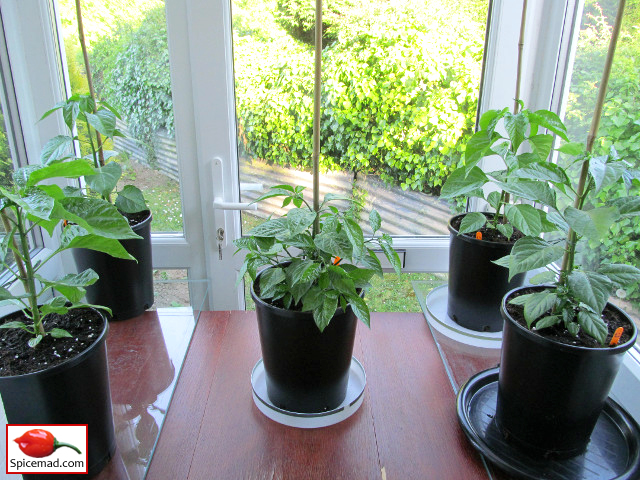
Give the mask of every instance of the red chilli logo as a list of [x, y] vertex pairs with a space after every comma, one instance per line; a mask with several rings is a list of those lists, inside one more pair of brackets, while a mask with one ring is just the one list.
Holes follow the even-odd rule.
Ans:
[[20, 449], [25, 455], [36, 458], [41, 458], [49, 456], [56, 450], [61, 447], [68, 447], [74, 450], [79, 454], [83, 453], [76, 447], [69, 444], [59, 442], [49, 431], [42, 429], [34, 429], [26, 432], [20, 437], [14, 440], [18, 445]]

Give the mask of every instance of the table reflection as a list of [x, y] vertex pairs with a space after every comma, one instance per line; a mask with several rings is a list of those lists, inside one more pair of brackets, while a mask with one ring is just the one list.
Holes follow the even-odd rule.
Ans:
[[114, 421], [118, 447], [118, 461], [122, 461], [128, 477], [132, 480], [143, 479], [155, 448], [190, 340], [196, 324], [198, 314], [190, 307], [160, 308], [129, 320], [111, 323], [107, 342]]

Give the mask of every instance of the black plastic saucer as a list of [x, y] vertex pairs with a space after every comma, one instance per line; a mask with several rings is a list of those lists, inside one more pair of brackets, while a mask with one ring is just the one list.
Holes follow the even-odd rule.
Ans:
[[473, 445], [478, 450], [492, 463], [504, 471], [522, 478], [537, 480], [640, 480], [640, 427], [616, 402], [609, 398], [597, 423], [586, 451], [582, 455], [566, 460], [548, 460], [532, 458], [509, 444], [504, 440], [494, 421], [498, 388], [498, 367], [475, 374], [460, 390], [457, 396], [457, 412], [460, 425]]

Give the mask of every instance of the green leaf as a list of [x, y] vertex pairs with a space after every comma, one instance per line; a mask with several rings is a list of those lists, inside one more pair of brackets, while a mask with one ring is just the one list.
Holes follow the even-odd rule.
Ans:
[[[374, 270], [361, 268], [350, 266], [345, 265], [344, 269], [346, 270], [349, 276], [353, 282], [356, 289], [362, 289], [370, 287], [370, 279], [374, 276], [376, 272]], [[350, 268], [347, 270], [348, 266]]]
[[362, 266], [375, 272], [378, 276], [383, 277], [383, 272], [382, 267], [380, 261], [375, 253], [372, 249], [367, 249], [367, 253], [361, 260]]
[[571, 295], [581, 302], [587, 305], [597, 313], [602, 313], [612, 291], [612, 283], [610, 279], [602, 274], [594, 272], [588, 272], [576, 270], [570, 273], [567, 280], [567, 284]]
[[70, 333], [63, 329], [57, 328], [52, 328], [48, 333], [54, 338], [63, 338], [67, 337], [72, 338], [72, 336]]
[[50, 162], [68, 157], [73, 155], [73, 137], [63, 135], [59, 135], [48, 140], [41, 150], [40, 161], [44, 166]]
[[539, 268], [545, 267], [551, 263], [556, 261], [562, 258], [565, 248], [561, 245], [552, 244], [542, 239], [535, 237], [523, 237], [516, 242], [513, 247], [510, 255], [501, 259], [495, 263], [509, 268], [509, 281], [516, 274]]
[[333, 288], [342, 294], [348, 296], [356, 293], [356, 288], [354, 283], [345, 270], [338, 266], [330, 265], [327, 269], [329, 276], [330, 281], [332, 288]]
[[47, 302], [41, 306], [40, 311], [43, 317], [51, 313], [62, 314], [62, 315], [66, 314], [70, 310], [67, 306], [67, 299], [64, 297], [58, 296], [60, 297], [54, 297]]
[[313, 224], [316, 217], [316, 213], [307, 209], [297, 208], [289, 211], [286, 216], [289, 230], [291, 236], [294, 236], [304, 232]]
[[119, 258], [137, 261], [133, 256], [128, 253], [119, 240], [110, 238], [103, 237], [98, 235], [88, 234], [85, 229], [76, 225], [69, 225], [64, 228], [60, 238], [60, 246], [56, 252], [59, 252], [71, 248], [84, 248], [105, 253], [114, 257]]
[[84, 197], [85, 198], [70, 197], [59, 202], [63, 209], [55, 211], [56, 217], [53, 218], [66, 219], [84, 228], [90, 233], [108, 238], [123, 239], [139, 239], [141, 237], [134, 233], [129, 225], [128, 221], [123, 217], [114, 205], [101, 199]]
[[634, 266], [626, 264], [603, 264], [598, 268], [597, 273], [605, 276], [618, 287], [625, 287], [640, 281], [640, 270]]
[[504, 125], [511, 141], [512, 146], [511, 147], [512, 151], [516, 152], [523, 141], [525, 137], [527, 127], [529, 123], [528, 119], [522, 113], [514, 115], [508, 112], [504, 117]]
[[324, 232], [324, 231], [317, 235], [314, 241], [316, 247], [321, 250], [333, 256], [338, 256], [342, 258], [352, 258], [353, 253], [351, 241], [343, 230], [339, 233], [331, 232]]
[[284, 269], [277, 267], [272, 267], [264, 270], [260, 275], [259, 285], [260, 287], [260, 298], [272, 298], [276, 292], [276, 286], [286, 281], [286, 275]]
[[39, 275], [35, 275], [43, 284], [46, 288], [53, 288], [62, 294], [70, 301], [73, 303], [79, 302], [86, 293], [85, 289], [83, 287], [94, 284], [99, 279], [97, 274], [93, 269], [88, 269], [78, 274], [68, 274], [56, 280], [51, 281], [43, 278]]
[[269, 220], [252, 228], [248, 233], [249, 236], [262, 237], [268, 237], [285, 238], [290, 235], [289, 224], [288, 220], [285, 218], [278, 218]]
[[109, 109], [101, 109], [94, 113], [86, 113], [86, 118], [89, 124], [102, 135], [109, 138], [113, 137], [117, 135], [116, 124], [116, 116]]
[[544, 128], [546, 128], [560, 137], [567, 142], [568, 140], [566, 133], [566, 128], [562, 121], [557, 114], [547, 110], [539, 110], [534, 112], [529, 112], [528, 117], [531, 123], [534, 123]]
[[561, 319], [559, 316], [555, 315], [551, 315], [542, 318], [536, 322], [535, 326], [536, 330], [540, 330], [542, 329], [551, 327], [556, 325], [560, 323]]
[[524, 306], [524, 316], [529, 328], [531, 328], [532, 324], [545, 313], [553, 308], [558, 301], [558, 297], [556, 293], [544, 290], [544, 291], [519, 296], [509, 302], [511, 304]]
[[492, 130], [488, 131], [482, 130], [475, 133], [468, 141], [465, 148], [465, 160], [466, 168], [468, 169], [475, 166], [480, 159], [487, 153], [493, 143], [501, 137]]
[[387, 259], [391, 264], [397, 274], [401, 274], [402, 265], [399, 257], [397, 253], [392, 246], [392, 237], [388, 234], [383, 234], [379, 239], [379, 244], [383, 251]]
[[540, 134], [528, 138], [528, 140], [531, 144], [535, 153], [537, 154], [542, 161], [546, 160], [550, 153], [552, 149], [553, 141], [553, 136], [546, 134]]
[[595, 339], [603, 346], [605, 342], [608, 334], [608, 327], [602, 319], [600, 315], [590, 312], [582, 310], [578, 312], [578, 323], [585, 333]]
[[5, 322], [4, 324], [0, 325], [0, 329], [16, 329], [16, 328], [31, 332], [31, 329], [24, 323], [20, 321], [11, 321], [9, 322]]
[[535, 275], [529, 279], [530, 283], [535, 285], [547, 283], [551, 283], [555, 281], [557, 276], [555, 272], [549, 271], [545, 271]]
[[596, 241], [603, 239], [608, 235], [610, 227], [620, 216], [620, 212], [614, 207], [600, 207], [585, 211], [570, 206], [565, 209], [564, 214], [565, 219], [572, 229], [580, 235]]
[[286, 268], [286, 273], [290, 280], [290, 284], [295, 285], [301, 283], [306, 283], [314, 281], [319, 276], [321, 265], [309, 259], [305, 259], [301, 260], [297, 259], [292, 262], [292, 264]]
[[623, 176], [627, 167], [624, 162], [608, 162], [608, 156], [602, 156], [600, 157], [592, 157], [589, 164], [589, 172], [593, 178], [595, 183], [595, 187], [594, 194], [597, 195], [602, 189], [619, 181]]
[[352, 245], [353, 255], [358, 258], [364, 250], [364, 235], [361, 228], [356, 221], [350, 218], [345, 218], [343, 225], [345, 231]]
[[382, 220], [380, 214], [374, 209], [373, 208], [370, 212], [369, 217], [369, 223], [371, 227], [373, 233], [377, 232], [381, 227]]
[[28, 342], [29, 347], [34, 348], [42, 341], [43, 337], [43, 336], [39, 334], [35, 337], [30, 339]]
[[577, 142], [569, 142], [571, 143], [566, 143], [559, 147], [557, 150], [562, 153], [572, 156], [576, 156], [581, 155], [584, 151], [584, 144]]
[[55, 207], [55, 200], [36, 187], [29, 188], [24, 197], [14, 194], [0, 187], [0, 193], [5, 197], [17, 205], [24, 210], [24, 213], [36, 219], [45, 220], [49, 220]]
[[33, 186], [44, 180], [55, 178], [76, 178], [82, 176], [89, 177], [95, 173], [94, 170], [86, 160], [80, 159], [66, 161], [68, 162], [55, 163], [38, 168], [30, 172], [26, 186]]
[[477, 212], [470, 212], [465, 215], [462, 220], [460, 225], [458, 234], [462, 234], [477, 231], [485, 225], [487, 221], [487, 217], [483, 213]]
[[494, 182], [498, 187], [507, 192], [520, 198], [541, 203], [552, 208], [556, 209], [556, 194], [546, 183], [535, 180], [521, 179], [508, 181], [507, 182], [495, 181]]
[[510, 239], [514, 232], [514, 228], [509, 224], [498, 224], [496, 227], [498, 231], [508, 239]]
[[520, 204], [516, 205], [505, 205], [505, 215], [508, 221], [516, 228], [526, 235], [531, 236], [536, 236], [541, 233], [542, 227], [539, 211], [529, 204]]
[[562, 168], [552, 163], [546, 162], [542, 162], [540, 163], [533, 163], [528, 165], [513, 172], [512, 177], [542, 181], [550, 181], [555, 183], [570, 184], [570, 181]]
[[102, 167], [98, 167], [94, 169], [94, 174], [85, 178], [86, 183], [90, 190], [96, 192], [100, 195], [105, 197], [111, 194], [111, 193], [115, 188], [122, 174], [122, 168], [117, 162], [110, 162]]
[[635, 216], [640, 215], [640, 197], [636, 196], [631, 197], [623, 197], [607, 200], [606, 205], [609, 206], [614, 207], [618, 209], [622, 217], [631, 217]]
[[502, 197], [501, 193], [496, 191], [493, 191], [488, 194], [487, 199], [486, 199], [488, 203], [496, 212], [500, 204]]
[[320, 331], [323, 332], [327, 325], [328, 325], [335, 314], [338, 306], [338, 301], [337, 296], [332, 296], [327, 294], [323, 298], [321, 305], [313, 310], [313, 314], [314, 320]]
[[464, 168], [460, 168], [454, 171], [447, 179], [441, 190], [440, 198], [447, 199], [465, 195], [480, 189], [488, 180], [488, 179], [484, 172], [478, 167], [473, 167], [468, 171]]
[[121, 191], [119, 191], [115, 201], [115, 205], [120, 212], [131, 213], [136, 213], [148, 210], [148, 207], [142, 191], [138, 188], [132, 185], [125, 185]]
[[303, 295], [301, 300], [303, 304], [302, 311], [313, 311], [317, 308], [321, 306], [324, 295], [323, 289], [318, 286], [313, 286]]
[[351, 308], [355, 315], [368, 327], [370, 327], [370, 312], [368, 307], [366, 303], [363, 298], [357, 295], [352, 295], [348, 297], [348, 301]]

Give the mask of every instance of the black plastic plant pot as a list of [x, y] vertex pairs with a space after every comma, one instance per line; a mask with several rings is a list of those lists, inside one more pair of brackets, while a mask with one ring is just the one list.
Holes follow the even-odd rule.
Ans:
[[121, 240], [121, 244], [137, 261], [116, 258], [101, 252], [80, 248], [72, 249], [74, 260], [79, 271], [91, 268], [97, 272], [99, 279], [96, 283], [86, 288], [87, 303], [109, 307], [112, 311], [112, 319], [117, 320], [124, 320], [138, 316], [154, 304], [151, 234], [151, 227], [152, 217], [150, 212], [148, 218], [142, 222], [132, 227], [132, 230], [143, 238], [137, 239]]
[[448, 316], [461, 326], [476, 331], [497, 332], [502, 330], [503, 320], [500, 311], [500, 303], [506, 292], [523, 284], [525, 273], [518, 274], [509, 282], [507, 269], [492, 262], [510, 254], [513, 244], [492, 242], [460, 235], [452, 225], [455, 219], [462, 217], [467, 214], [453, 216], [448, 225], [450, 236], [448, 284]]
[[[108, 322], [102, 313], [98, 312], [103, 319], [104, 327], [98, 339], [88, 348], [77, 356], [51, 368], [28, 374], [0, 378], [0, 392], [9, 424], [88, 424], [88, 477], [97, 475], [114, 455], [116, 447], [116, 440], [112, 413], [106, 345]], [[51, 475], [25, 475], [24, 479], [47, 478]], [[68, 478], [78, 477], [69, 474]]]
[[594, 348], [564, 344], [544, 337], [518, 323], [507, 311], [505, 305], [516, 289], [506, 294], [501, 307], [505, 321], [501, 358], [495, 420], [505, 439], [513, 445], [532, 457], [563, 459], [570, 458], [583, 453], [587, 447], [592, 432], [603, 408], [626, 351], [633, 346], [637, 336], [637, 329], [633, 321], [621, 310], [611, 304], [607, 304], [605, 316], [608, 310], [626, 318], [632, 332], [630, 340], [615, 347], [605, 348]]
[[271, 402], [277, 407], [288, 411], [302, 413], [316, 413], [335, 409], [345, 400], [357, 324], [357, 318], [349, 307], [346, 312], [339, 308], [327, 327], [321, 333], [313, 319], [312, 313], [287, 310], [273, 306], [258, 298], [252, 284], [251, 293], [256, 306], [259, 334], [266, 377], [267, 393]]

